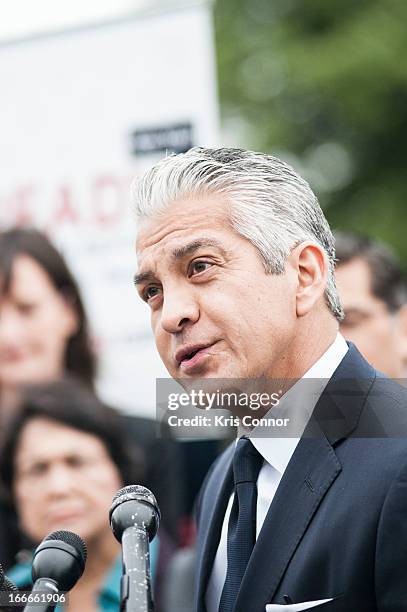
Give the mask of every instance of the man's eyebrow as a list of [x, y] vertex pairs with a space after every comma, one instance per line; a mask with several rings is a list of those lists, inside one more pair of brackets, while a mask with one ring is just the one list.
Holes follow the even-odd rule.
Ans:
[[175, 259], [181, 259], [186, 256], [193, 254], [197, 250], [202, 247], [214, 247], [218, 249], [223, 253], [226, 253], [221, 243], [214, 239], [210, 238], [198, 238], [183, 246], [175, 248], [172, 252], [172, 257]]
[[348, 309], [344, 308], [345, 319], [350, 316], [360, 316], [364, 317], [369, 316], [370, 313], [361, 307], [349, 307]]
[[[172, 252], [172, 258], [177, 259], [177, 260], [193, 253], [201, 247], [213, 247], [219, 249], [224, 255], [226, 252], [221, 243], [215, 239], [203, 237], [204, 238], [198, 238], [180, 247], [175, 248]], [[141, 273], [136, 273], [133, 278], [133, 282], [135, 286], [139, 285], [147, 281], [153, 281], [157, 279], [152, 271], [148, 271]]]
[[146, 272], [135, 274], [133, 278], [133, 282], [135, 286], [136, 286], [143, 283], [147, 281], [154, 280], [155, 278], [154, 274], [150, 271], [146, 271]]
[[351, 306], [345, 309], [346, 313], [365, 313], [366, 311], [363, 307], [355, 306]]

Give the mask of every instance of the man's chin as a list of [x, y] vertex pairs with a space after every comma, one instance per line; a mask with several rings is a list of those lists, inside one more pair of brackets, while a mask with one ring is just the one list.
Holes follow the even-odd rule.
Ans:
[[244, 388], [244, 380], [235, 377], [231, 377], [230, 374], [211, 373], [203, 376], [177, 378], [177, 381], [187, 393], [191, 393], [191, 391], [207, 393], [230, 393], [240, 391], [242, 391], [242, 385]]

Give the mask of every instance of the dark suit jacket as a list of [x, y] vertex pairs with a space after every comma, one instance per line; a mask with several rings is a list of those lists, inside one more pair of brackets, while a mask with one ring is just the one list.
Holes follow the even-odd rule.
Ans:
[[[330, 602], [315, 608], [319, 612], [406, 612], [407, 606], [407, 391], [374, 370], [362, 357], [354, 346], [350, 344], [350, 349], [332, 377], [317, 404], [310, 422], [289, 463], [272, 502], [243, 579], [234, 612], [264, 612], [267, 603], [285, 604], [284, 595], [288, 595], [293, 603], [334, 598]], [[215, 463], [204, 484], [197, 505], [198, 535], [197, 612], [205, 612], [205, 594], [219, 540], [220, 532], [233, 481], [231, 467], [234, 445], [231, 445]]]

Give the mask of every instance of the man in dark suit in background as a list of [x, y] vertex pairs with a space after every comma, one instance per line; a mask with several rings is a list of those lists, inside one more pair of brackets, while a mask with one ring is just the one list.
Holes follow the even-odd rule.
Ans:
[[[161, 161], [141, 179], [135, 191], [139, 221], [137, 245], [139, 269], [134, 279], [141, 297], [149, 306], [157, 348], [171, 376], [188, 389], [198, 377], [211, 389], [232, 390], [244, 380], [263, 381], [268, 389], [274, 383], [283, 390], [279, 406], [257, 411], [256, 416], [288, 416], [296, 427], [277, 434], [266, 426], [239, 426], [239, 439], [226, 450], [210, 471], [198, 501], [198, 580], [196, 611], [203, 612], [274, 612], [312, 609], [347, 612], [407, 612], [407, 490], [406, 391], [389, 380], [378, 377], [352, 344], [348, 346], [337, 330], [343, 315], [334, 280], [335, 249], [330, 228], [310, 187], [294, 170], [277, 158], [244, 150], [199, 148]], [[241, 418], [243, 409], [236, 402], [231, 411]]]

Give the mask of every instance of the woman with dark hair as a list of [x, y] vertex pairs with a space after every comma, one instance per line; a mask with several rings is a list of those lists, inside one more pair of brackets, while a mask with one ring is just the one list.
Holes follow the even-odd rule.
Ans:
[[[20, 530], [25, 539], [25, 545], [32, 549], [52, 531], [63, 529], [75, 532], [85, 540], [88, 550], [87, 562], [84, 574], [69, 595], [69, 612], [110, 612], [119, 608], [121, 567], [120, 548], [109, 527], [108, 514], [112, 499], [117, 490], [128, 484], [143, 482], [143, 470], [137, 450], [127, 439], [122, 420], [114, 410], [102, 404], [87, 387], [76, 381], [66, 379], [44, 385], [25, 388], [21, 395], [21, 402], [8, 430], [0, 458], [0, 475], [11, 508], [17, 517]], [[8, 571], [8, 576], [22, 588], [30, 588], [31, 564], [28, 558]], [[152, 576], [155, 577], [158, 543], [156, 539], [151, 546]]]
[[[87, 319], [78, 286], [64, 259], [44, 234], [34, 229], [18, 228], [0, 232], [0, 442], [2, 435], [2, 427], [12, 415], [18, 399], [19, 386], [27, 384], [38, 384], [55, 381], [68, 374], [80, 380], [88, 387], [93, 387], [96, 373], [96, 359], [91, 347]], [[146, 458], [146, 485], [156, 494], [168, 532], [176, 541], [177, 535], [177, 523], [182, 505], [183, 480], [180, 472], [178, 448], [172, 440], [161, 439], [156, 437], [156, 425], [154, 420], [132, 416], [122, 416], [133, 439], [143, 450]], [[0, 503], [0, 561], [6, 565], [12, 561], [15, 549], [4, 510]]]
[[73, 374], [88, 385], [92, 387], [95, 373], [95, 359], [91, 348], [85, 311], [77, 285], [63, 258], [43, 233], [33, 229], [12, 229], [0, 233], [0, 384], [3, 411], [8, 398], [13, 397], [15, 389], [21, 384], [41, 382], [59, 378], [65, 373]]
[[[58, 379], [66, 372], [76, 376], [92, 388], [95, 371], [95, 358], [92, 351], [84, 308], [78, 287], [63, 258], [43, 233], [33, 229], [16, 228], [0, 232], [0, 443], [3, 436], [4, 426], [12, 415], [18, 400], [19, 385], [30, 383], [35, 384]], [[5, 565], [12, 563], [16, 551], [15, 534], [10, 525], [9, 514], [0, 502], [0, 560]]]

